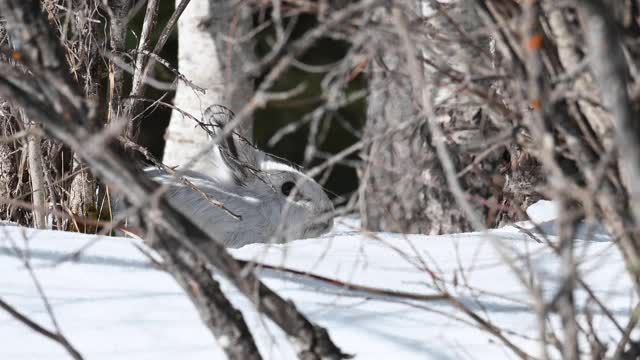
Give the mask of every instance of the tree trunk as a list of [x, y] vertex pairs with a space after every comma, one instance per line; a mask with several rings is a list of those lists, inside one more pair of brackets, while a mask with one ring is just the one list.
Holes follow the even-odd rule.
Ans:
[[[88, 169], [82, 169], [73, 178], [70, 185], [69, 192], [68, 206], [72, 213], [76, 215], [92, 219], [99, 219], [103, 217], [108, 218], [108, 216], [102, 216], [107, 214], [108, 209], [99, 209], [97, 195], [97, 183], [95, 177], [90, 173]], [[85, 233], [93, 233], [97, 231], [96, 225], [79, 224], [73, 223], [72, 230]]]
[[[28, 146], [27, 153], [31, 186], [31, 199], [32, 197], [34, 227], [41, 229], [47, 229], [47, 208], [45, 184], [42, 151], [40, 135], [34, 134], [29, 135], [27, 142]], [[25, 118], [25, 124], [27, 129], [35, 128], [36, 124], [30, 124]]]
[[[494, 144], [490, 140], [509, 130], [508, 123], [470, 96], [465, 96], [456, 90], [462, 80], [461, 75], [468, 77], [480, 77], [494, 67], [494, 55], [490, 50], [490, 38], [485, 35], [478, 36], [476, 31], [481, 25], [473, 8], [467, 1], [445, 5], [435, 4], [433, 9], [427, 5], [432, 1], [423, 1], [418, 4], [424, 12], [438, 11], [439, 15], [430, 18], [428, 26], [434, 29], [429, 49], [421, 49], [428, 65], [422, 69], [426, 84], [424, 88], [416, 89], [412, 81], [416, 76], [407, 71], [410, 51], [404, 48], [397, 53], [383, 45], [389, 41], [382, 41], [371, 70], [370, 92], [365, 140], [371, 140], [371, 144], [364, 154], [365, 160], [361, 171], [361, 211], [365, 227], [375, 230], [433, 234], [469, 231], [471, 227], [469, 220], [455, 199], [434, 144], [434, 135], [429, 132], [428, 121], [435, 121], [445, 134], [444, 142], [466, 200], [488, 227], [517, 216], [519, 211], [506, 212], [501, 209], [511, 207], [521, 208], [529, 204], [530, 193], [515, 200], [512, 189], [521, 190], [521, 185], [510, 173], [515, 169], [510, 166], [508, 144]], [[384, 14], [382, 19], [397, 31], [396, 37], [402, 38], [402, 26], [391, 20], [391, 14]], [[493, 82], [484, 80], [477, 82], [494, 95], [497, 91]], [[538, 174], [540, 170], [533, 160], [525, 165], [528, 171]], [[420, 34], [420, 30], [412, 31], [407, 24], [405, 31], [408, 37]], [[421, 104], [424, 91], [432, 106]], [[408, 24], [420, 24], [409, 14]]]
[[[243, 73], [243, 67], [249, 66], [253, 59], [253, 40], [239, 39], [251, 26], [251, 19], [246, 13], [247, 7], [235, 5], [231, 2], [224, 2], [209, 0], [191, 0], [178, 22], [179, 47], [178, 52], [178, 69], [186, 78], [205, 90], [204, 94], [184, 82], [179, 81], [174, 102], [177, 108], [200, 119], [208, 106], [215, 104], [223, 105], [235, 112], [240, 111], [250, 98], [253, 92], [253, 81]], [[184, 164], [195, 157], [197, 153], [209, 143], [206, 133], [200, 129], [195, 121], [174, 110], [165, 138], [166, 142], [163, 162], [170, 166]], [[252, 124], [248, 120], [238, 131], [247, 138], [252, 139]], [[196, 164], [193, 168], [203, 170]]]

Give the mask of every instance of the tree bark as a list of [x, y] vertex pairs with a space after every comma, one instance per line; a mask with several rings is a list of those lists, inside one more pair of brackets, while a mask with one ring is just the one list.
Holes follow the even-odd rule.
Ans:
[[[240, 39], [251, 27], [251, 17], [246, 12], [247, 8], [243, 5], [236, 5], [231, 2], [207, 0], [192, 0], [178, 21], [179, 46], [178, 51], [178, 70], [196, 85], [206, 90], [205, 94], [200, 93], [182, 81], [178, 83], [174, 104], [180, 109], [200, 119], [208, 106], [215, 104], [223, 105], [238, 113], [245, 105], [253, 94], [253, 80], [243, 73], [243, 67], [247, 67], [253, 60], [253, 39]], [[174, 111], [165, 136], [166, 142], [164, 157], [164, 163], [171, 166], [184, 164], [195, 157], [200, 150], [209, 144], [207, 134], [199, 128], [193, 120], [183, 116], [179, 111]], [[237, 131], [248, 139], [252, 138], [252, 121], [246, 121]], [[176, 6], [182, 1], [176, 0]]]
[[[69, 187], [69, 191], [68, 206], [72, 213], [79, 216], [91, 219], [101, 219], [103, 214], [107, 215], [107, 209], [98, 209], [97, 189], [98, 185], [96, 179], [88, 169], [82, 169], [74, 176]], [[98, 228], [94, 225], [80, 224], [70, 224], [74, 226], [70, 230], [85, 233], [96, 233]]]
[[[433, 234], [470, 231], [471, 227], [468, 217], [455, 200], [434, 143], [434, 138], [427, 125], [428, 121], [435, 121], [445, 134], [444, 142], [467, 200], [486, 226], [496, 226], [502, 221], [516, 218], [520, 215], [518, 211], [509, 213], [496, 210], [507, 205], [519, 209], [528, 206], [530, 194], [515, 196], [523, 187], [510, 173], [509, 159], [504, 157], [510, 143], [496, 144], [487, 141], [509, 131], [502, 118], [473, 98], [456, 91], [458, 77], [480, 77], [494, 62], [489, 37], [472, 35], [482, 25], [470, 2], [456, 2], [446, 6], [430, 1], [419, 1], [416, 7], [404, 1], [405, 9], [438, 13], [427, 26], [436, 30], [429, 48], [416, 50], [416, 56], [427, 59], [423, 74], [428, 86], [417, 90], [411, 80], [416, 76], [406, 71], [409, 51], [395, 51], [385, 45], [399, 40], [382, 39], [377, 53], [371, 55], [375, 60], [371, 69], [370, 90], [365, 139], [375, 139], [364, 153], [364, 164], [360, 171], [361, 177], [360, 207], [365, 227], [375, 230]], [[432, 104], [430, 111], [422, 103], [423, 91]], [[409, 25], [419, 23], [413, 14], [406, 14]], [[390, 14], [384, 14], [381, 21], [390, 23]], [[491, 81], [484, 81], [485, 90], [493, 88]], [[408, 29], [408, 37], [421, 31]], [[535, 166], [531, 172], [540, 171]]]
[[[579, 24], [574, 20], [569, 19], [568, 10], [560, 6], [554, 1], [546, 0], [542, 2], [542, 6], [549, 19], [549, 26], [558, 51], [559, 59], [565, 69], [570, 72], [578, 71], [576, 81], [571, 82], [573, 89], [583, 96], [584, 99], [595, 99], [599, 95], [593, 83], [593, 76], [587, 71], [579, 71], [580, 67], [584, 67], [585, 56], [581, 54], [580, 44], [581, 38]], [[607, 147], [611, 146], [613, 131], [611, 122], [604, 109], [584, 100], [579, 100], [578, 105], [591, 127]]]
[[[622, 181], [625, 185], [629, 200], [629, 207], [636, 224], [640, 223], [640, 172], [640, 125], [637, 112], [632, 106], [628, 93], [628, 80], [627, 75], [628, 67], [617, 25], [606, 4], [598, 0], [585, 0], [578, 5], [587, 46], [591, 52], [589, 63], [595, 78], [600, 86], [600, 91], [604, 104], [610, 112], [615, 131], [615, 137], [619, 155], [618, 165]], [[637, 285], [640, 290], [640, 242], [637, 237], [632, 240], [624, 237], [620, 243], [630, 270]]]
[[126, 39], [128, 26], [127, 21], [127, 16], [132, 5], [131, 0], [114, 0], [109, 2], [109, 26], [110, 46], [112, 54], [109, 63], [109, 98], [107, 122], [111, 123], [117, 119], [121, 114], [122, 101], [124, 81], [124, 70], [122, 67], [122, 60], [118, 61], [122, 56], [126, 49]]
[[[28, 154], [29, 173], [31, 182], [32, 199], [34, 220], [34, 226], [39, 229], [47, 229], [47, 222], [46, 218], [47, 214], [46, 190], [44, 177], [43, 160], [42, 155], [41, 140], [40, 136], [36, 134], [32, 134], [27, 138], [28, 148], [27, 150]], [[27, 124], [28, 129], [36, 125]]]

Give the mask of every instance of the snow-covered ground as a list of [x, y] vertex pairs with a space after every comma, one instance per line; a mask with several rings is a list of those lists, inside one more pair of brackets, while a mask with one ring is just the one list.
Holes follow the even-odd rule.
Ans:
[[[62, 331], [86, 359], [224, 359], [211, 335], [201, 323], [193, 306], [168, 274], [151, 268], [146, 257], [134, 245], [135, 239], [97, 237], [61, 232], [39, 231], [4, 225], [0, 230], [0, 298], [48, 328], [52, 326], [41, 297], [23, 261], [24, 255], [29, 258], [35, 277], [41, 283]], [[541, 280], [545, 298], [552, 298], [561, 280], [557, 257], [547, 246], [532, 239], [531, 233], [515, 227], [507, 227], [489, 232], [436, 236], [362, 233], [354, 220], [342, 219], [331, 234], [318, 239], [296, 241], [285, 245], [252, 245], [232, 251], [236, 257], [308, 272], [359, 285], [420, 294], [437, 294], [433, 278], [466, 308], [500, 328], [506, 338], [532, 355], [539, 355], [538, 330], [531, 295], [514, 274], [515, 268], [527, 279]], [[446, 300], [414, 300], [354, 291], [297, 275], [264, 269], [259, 272], [263, 280], [284, 297], [289, 298], [311, 319], [328, 328], [332, 337], [344, 351], [357, 355], [357, 359], [482, 359], [517, 358], [505, 344], [479, 327], [477, 322]], [[637, 299], [616, 248], [599, 227], [580, 232], [576, 251], [581, 277], [624, 327]], [[70, 357], [59, 345], [35, 333], [0, 310], [0, 359], [65, 359]], [[222, 286], [236, 306], [242, 309], [265, 357], [278, 360], [295, 358], [282, 333], [271, 323], [257, 314], [237, 291], [224, 281]], [[612, 346], [621, 334], [580, 288], [576, 293], [580, 311], [588, 309], [594, 313], [594, 325], [601, 339]], [[540, 202], [529, 212], [554, 241], [552, 222], [555, 215], [552, 203]], [[81, 255], [70, 260], [68, 255], [82, 248]]]

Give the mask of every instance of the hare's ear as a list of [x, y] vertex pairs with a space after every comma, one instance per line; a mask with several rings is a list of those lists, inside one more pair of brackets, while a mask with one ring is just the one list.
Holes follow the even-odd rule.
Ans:
[[[226, 165], [230, 167], [236, 176], [241, 180], [243, 180], [259, 171], [259, 161], [260, 155], [258, 150], [252, 145], [250, 141], [233, 130], [221, 139], [219, 147], [221, 156]], [[205, 110], [203, 121], [201, 125], [209, 135], [212, 140], [216, 139], [217, 135], [223, 132], [226, 126], [232, 121], [235, 115], [231, 110], [221, 105], [213, 105]]]

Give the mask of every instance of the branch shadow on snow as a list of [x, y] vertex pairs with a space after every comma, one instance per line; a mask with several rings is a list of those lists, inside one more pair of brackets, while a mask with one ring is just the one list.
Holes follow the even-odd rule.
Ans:
[[[43, 261], [43, 264], [38, 264], [38, 266], [56, 266], [56, 264], [61, 264], [68, 263], [94, 265], [122, 267], [141, 269], [154, 269], [150, 262], [146, 261], [131, 259], [120, 258], [112, 256], [106, 256], [88, 255], [82, 252], [77, 255], [70, 253], [49, 250], [35, 249], [29, 249], [28, 255], [30, 260], [36, 260]], [[0, 245], [0, 255], [18, 259], [21, 260], [20, 255], [16, 254], [15, 250]]]
[[[588, 224], [582, 223], [577, 226], [575, 239], [578, 240], [600, 242], [610, 242], [611, 240], [610, 236], [603, 225], [598, 223], [594, 224]], [[539, 228], [548, 236], [558, 236], [555, 220], [548, 221], [542, 222], [538, 224]]]

